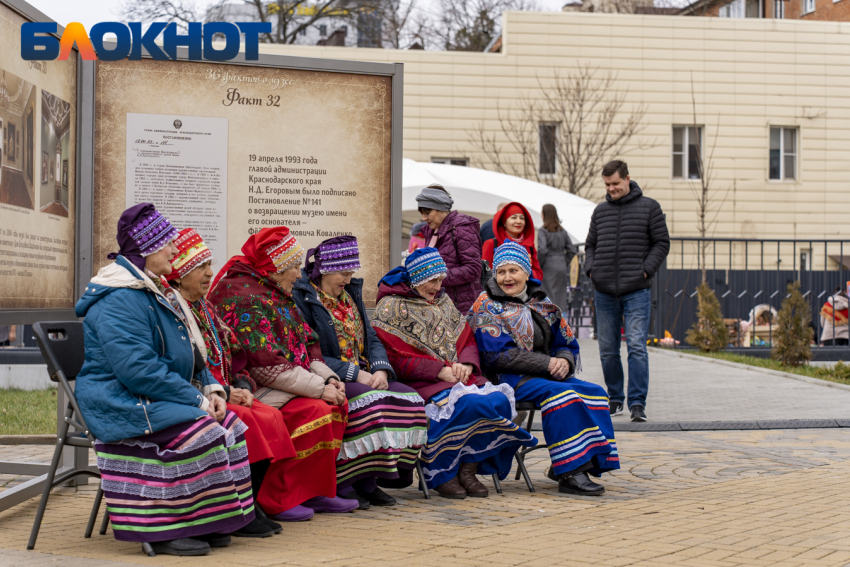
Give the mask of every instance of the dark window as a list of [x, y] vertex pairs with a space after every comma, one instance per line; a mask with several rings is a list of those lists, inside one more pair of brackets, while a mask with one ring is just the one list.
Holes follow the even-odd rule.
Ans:
[[701, 164], [700, 159], [704, 152], [702, 146], [702, 127], [686, 126], [673, 126], [672, 161], [672, 178], [700, 179]]
[[796, 179], [797, 151], [797, 128], [772, 127], [770, 130], [769, 151], [769, 179], [775, 180]]

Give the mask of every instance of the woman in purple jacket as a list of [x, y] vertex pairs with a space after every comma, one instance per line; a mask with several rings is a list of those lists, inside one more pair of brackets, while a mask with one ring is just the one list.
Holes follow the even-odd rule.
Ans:
[[480, 283], [482, 242], [479, 233], [479, 222], [476, 218], [451, 210], [454, 201], [440, 184], [433, 184], [422, 190], [416, 199], [423, 221], [427, 223], [422, 232], [427, 246], [437, 248], [447, 267], [448, 271], [442, 286], [446, 293], [461, 313], [465, 314], [483, 290]]

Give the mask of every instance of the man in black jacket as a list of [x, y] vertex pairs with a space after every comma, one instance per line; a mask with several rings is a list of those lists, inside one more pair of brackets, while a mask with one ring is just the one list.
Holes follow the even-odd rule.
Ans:
[[649, 377], [647, 344], [651, 304], [650, 286], [652, 278], [660, 267], [669, 251], [669, 236], [663, 213], [658, 202], [643, 195], [637, 183], [630, 180], [627, 163], [615, 159], [604, 166], [602, 175], [607, 191], [606, 200], [599, 204], [593, 212], [586, 244], [585, 271], [594, 283], [598, 342], [604, 377], [608, 390], [611, 416], [622, 414], [625, 400], [624, 375], [620, 354], [621, 326], [625, 329], [629, 371], [628, 404], [632, 421], [646, 421], [645, 409]]

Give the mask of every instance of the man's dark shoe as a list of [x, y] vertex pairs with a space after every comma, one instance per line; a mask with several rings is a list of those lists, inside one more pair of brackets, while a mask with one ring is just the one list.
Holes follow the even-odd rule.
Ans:
[[623, 403], [615, 402], [611, 402], [609, 405], [610, 416], [622, 415], [624, 411], [624, 407]]
[[261, 507], [255, 502], [255, 507], [254, 507], [256, 518], [260, 520], [264, 524], [269, 527], [273, 530], [275, 534], [280, 534], [283, 530], [282, 525], [269, 519], [267, 515]]
[[231, 546], [232, 541], [231, 536], [227, 534], [212, 533], [199, 536], [192, 538], [206, 543], [212, 548], [218, 548]]
[[386, 493], [379, 488], [370, 493], [356, 489], [355, 487], [354, 492], [358, 497], [358, 501], [361, 497], [366, 500], [368, 504], [379, 506], [393, 506], [397, 504], [396, 499]]
[[559, 492], [577, 495], [588, 496], [601, 496], [604, 492], [604, 486], [591, 481], [587, 473], [583, 472], [571, 477], [563, 479], [559, 481]]
[[179, 556], [196, 556], [205, 555], [210, 552], [210, 544], [193, 538], [181, 538], [173, 540], [158, 542], [150, 542], [150, 546], [156, 554], [163, 554]]
[[644, 410], [644, 406], [640, 405], [635, 405], [630, 408], [631, 416], [631, 421], [636, 422], [646, 422], [647, 418]]
[[436, 491], [445, 498], [454, 499], [464, 499], [468, 496], [466, 492], [459, 482], [457, 477], [451, 478], [451, 480], [436, 487]]
[[233, 536], [251, 538], [262, 538], [274, 536], [274, 530], [270, 527], [255, 517], [253, 521], [247, 525], [232, 533]]

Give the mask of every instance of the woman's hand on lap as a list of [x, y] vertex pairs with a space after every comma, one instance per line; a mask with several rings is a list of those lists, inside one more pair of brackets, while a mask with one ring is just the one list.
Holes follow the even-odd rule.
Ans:
[[211, 394], [208, 398], [211, 404], [207, 412], [220, 423], [224, 419], [226, 410], [226, 403], [223, 398], [216, 394]]
[[458, 380], [452, 367], [446, 366], [440, 370], [437, 376], [438, 379], [444, 381], [451, 383], [456, 383]]
[[555, 378], [562, 379], [568, 375], [571, 366], [567, 360], [562, 358], [552, 357], [549, 364], [548, 369], [549, 373]]
[[373, 389], [380, 390], [386, 390], [388, 386], [389, 377], [387, 372], [383, 370], [378, 370], [372, 374], [374, 380], [371, 386]]
[[358, 373], [358, 378], [357, 376], [356, 382], [367, 386], [374, 389], [376, 380], [375, 375], [361, 369]]
[[252, 406], [254, 398], [252, 393], [246, 389], [236, 388], [231, 388], [230, 393], [230, 403], [250, 408]]

